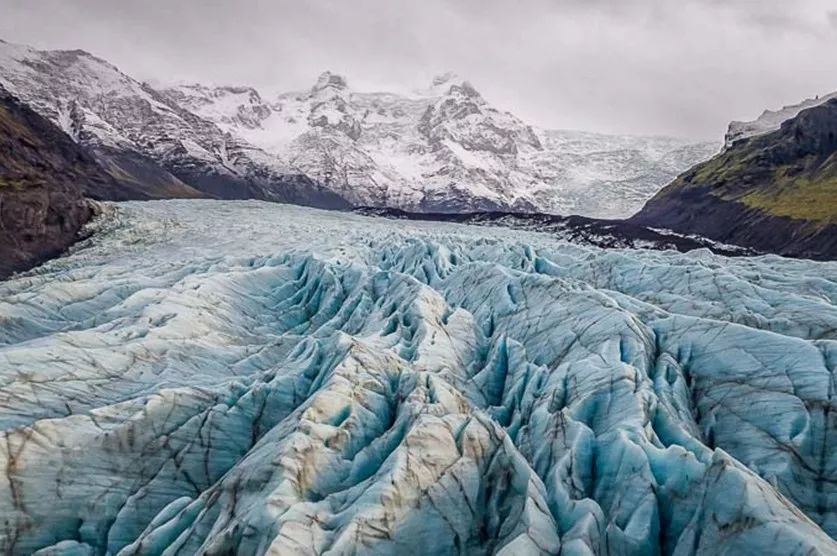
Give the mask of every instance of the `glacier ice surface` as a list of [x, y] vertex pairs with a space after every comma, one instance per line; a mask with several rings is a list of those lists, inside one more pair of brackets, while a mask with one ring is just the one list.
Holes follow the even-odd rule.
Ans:
[[837, 264], [766, 257], [729, 259], [711, 254], [599, 249], [561, 242], [545, 234], [450, 224], [395, 221], [256, 202], [166, 201], [108, 206], [94, 236], [61, 258], [0, 284], [0, 517], [0, 551], [12, 554], [635, 554], [837, 554], [837, 413], [834, 396], [837, 361]]

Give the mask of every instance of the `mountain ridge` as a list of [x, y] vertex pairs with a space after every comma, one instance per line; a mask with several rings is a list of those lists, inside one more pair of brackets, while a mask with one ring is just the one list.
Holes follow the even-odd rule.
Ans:
[[[628, 216], [669, 177], [715, 151], [714, 145], [690, 143], [676, 139], [627, 137], [535, 128], [509, 113], [492, 107], [469, 82], [450, 72], [433, 79], [429, 87], [406, 94], [354, 91], [346, 79], [326, 71], [312, 89], [279, 94], [275, 103], [268, 102], [262, 94], [253, 106], [212, 100], [214, 93], [191, 94], [201, 87], [185, 85], [163, 90], [183, 100], [198, 113], [234, 133], [237, 127], [249, 141], [267, 150], [285, 152], [289, 163], [318, 180], [337, 188], [357, 206], [375, 205], [420, 212], [456, 212], [480, 210], [504, 210], [555, 213], [576, 213], [597, 217]], [[239, 114], [259, 110], [258, 124], [242, 123]], [[374, 186], [357, 188], [358, 180]]]
[[795, 117], [803, 110], [817, 106], [837, 97], [837, 91], [828, 94], [807, 99], [797, 104], [786, 105], [777, 110], [765, 109], [759, 117], [751, 121], [733, 121], [729, 124], [725, 139], [725, 148], [729, 148], [736, 141], [768, 133], [780, 129], [782, 123]]
[[42, 51], [5, 42], [0, 44], [0, 82], [95, 153], [135, 198], [191, 197], [253, 198], [334, 208], [370, 205], [417, 211], [505, 210], [580, 214], [602, 217], [628, 216], [660, 187], [690, 165], [717, 150], [714, 145], [673, 139], [620, 137], [536, 129], [507, 112], [494, 108], [465, 80], [451, 73], [438, 77], [423, 91], [401, 94], [383, 92], [367, 93], [353, 90], [344, 77], [327, 71], [307, 90], [267, 95], [252, 87], [184, 85], [164, 88], [135, 80], [104, 60], [80, 50]]
[[40, 51], [24, 46], [4, 42], [0, 46], [0, 82], [37, 111], [73, 135], [79, 143], [91, 150], [120, 181], [132, 198], [204, 197], [208, 195], [226, 198], [252, 198], [320, 205], [330, 208], [343, 208], [349, 206], [332, 192], [322, 190], [308, 178], [296, 175], [274, 158], [222, 131], [214, 124], [177, 105], [147, 84], [133, 79], [105, 60], [80, 50]]
[[687, 171], [653, 197], [630, 221], [642, 225], [668, 228], [683, 233], [695, 233], [713, 239], [789, 256], [829, 259], [837, 258], [837, 98], [832, 98], [815, 106], [801, 110], [796, 116], [781, 123], [778, 130], [738, 140], [714, 158]]

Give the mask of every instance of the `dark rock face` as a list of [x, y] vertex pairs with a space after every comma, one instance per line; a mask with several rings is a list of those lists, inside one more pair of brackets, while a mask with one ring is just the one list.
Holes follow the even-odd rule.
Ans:
[[118, 188], [109, 188], [100, 194], [87, 193], [92, 199], [111, 201], [163, 199], [170, 198], [205, 198], [209, 196], [188, 185], [144, 154], [128, 150], [122, 151], [105, 146], [91, 150], [100, 166], [117, 182]]
[[[241, 137], [225, 132], [215, 123], [199, 116], [182, 105], [185, 93], [164, 93], [131, 78], [109, 63], [82, 51], [41, 51], [0, 41], [3, 63], [0, 69], [0, 83], [38, 113], [49, 120], [95, 157], [96, 161], [108, 172], [119, 187], [89, 194], [93, 198], [112, 201], [181, 198], [259, 199], [286, 202], [302, 197], [307, 204], [330, 209], [336, 204], [349, 205], [336, 194], [325, 194], [320, 183], [314, 183], [310, 192], [299, 190], [306, 182], [297, 178], [298, 170], [289, 166], [278, 157], [259, 149]], [[214, 95], [241, 97], [242, 107], [224, 124], [254, 129], [270, 114], [270, 108], [253, 89], [241, 87], [193, 90], [210, 103]], [[323, 96], [346, 85], [338, 76], [325, 76]]]
[[214, 198], [228, 200], [239, 200], [254, 199], [334, 210], [350, 209], [352, 205], [340, 196], [305, 175], [289, 175], [275, 176], [268, 180], [255, 181], [231, 176], [198, 171], [191, 173], [186, 169], [180, 173], [194, 186]]
[[116, 183], [97, 163], [94, 158], [51, 123], [28, 108], [0, 87], [0, 279], [5, 278], [12, 273], [28, 268], [60, 253], [76, 240], [81, 229], [93, 214], [93, 206], [84, 197], [108, 197]]
[[697, 234], [717, 240], [783, 255], [816, 259], [837, 259], [837, 98], [805, 111], [785, 123], [775, 132], [738, 141], [716, 157], [691, 169], [657, 194], [630, 221], [640, 225], [671, 229], [680, 233]]
[[396, 219], [450, 222], [473, 225], [496, 226], [551, 234], [565, 240], [603, 248], [643, 248], [686, 252], [697, 249], [708, 249], [715, 253], [728, 256], [753, 255], [753, 250], [724, 245], [699, 237], [686, 237], [681, 235], [666, 233], [623, 220], [611, 220], [597, 219], [580, 216], [565, 216], [536, 213], [515, 213], [499, 211], [489, 211], [465, 213], [417, 213], [388, 208], [360, 207], [353, 211], [364, 215]]
[[0, 189], [0, 274], [0, 279], [5, 279], [12, 273], [29, 268], [58, 255], [77, 239], [80, 229], [89, 219], [93, 213], [91, 204], [67, 189], [38, 185], [13, 193]]
[[749, 208], [737, 202], [721, 199], [712, 194], [708, 188], [695, 188], [678, 195], [675, 202], [649, 202], [643, 210], [629, 221], [636, 224], [669, 229], [682, 233], [700, 235], [722, 242], [744, 246], [761, 252], [781, 254], [785, 256], [823, 260], [837, 260], [837, 226], [829, 225], [820, 227], [804, 220], [775, 216], [758, 209]]

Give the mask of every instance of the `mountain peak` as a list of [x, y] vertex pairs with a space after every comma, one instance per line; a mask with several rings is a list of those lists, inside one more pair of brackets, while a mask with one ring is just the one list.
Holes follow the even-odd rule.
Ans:
[[463, 81], [458, 84], [451, 84], [447, 94], [451, 95], [459, 93], [466, 97], [473, 99], [477, 99], [481, 100], [482, 98], [480, 94], [473, 86], [469, 81]]
[[342, 75], [336, 74], [330, 71], [324, 71], [318, 78], [316, 83], [312, 89], [312, 92], [323, 90], [327, 88], [332, 88], [340, 90], [346, 89], [348, 86], [346, 78]]
[[46, 51], [60, 58], [69, 62], [79, 60], [89, 60], [101, 64], [118, 71], [118, 68], [110, 62], [83, 49], [72, 49], [68, 50], [63, 50]]
[[424, 91], [434, 95], [446, 95], [464, 89], [468, 96], [474, 96], [468, 93], [476, 93], [475, 89], [469, 82], [456, 72], [449, 71], [433, 77], [430, 87]]
[[764, 110], [758, 118], [752, 121], [734, 121], [730, 123], [725, 139], [725, 147], [729, 148], [736, 142], [742, 139], [766, 134], [780, 129], [783, 123], [793, 119], [804, 110], [822, 105], [831, 100], [837, 98], [837, 91], [824, 95], [817, 95], [816, 97], [807, 99], [797, 104], [784, 106], [777, 110]]
[[431, 83], [431, 87], [438, 87], [447, 85], [458, 84], [464, 80], [458, 74], [452, 71], [448, 71], [441, 74], [434, 76]]

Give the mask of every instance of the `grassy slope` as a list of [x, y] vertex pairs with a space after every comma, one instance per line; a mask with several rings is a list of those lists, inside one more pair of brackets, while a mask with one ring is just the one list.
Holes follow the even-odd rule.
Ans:
[[780, 132], [742, 141], [708, 161], [698, 165], [678, 178], [668, 187], [659, 192], [655, 198], [660, 199], [685, 190], [699, 187], [708, 188], [709, 193], [724, 200], [741, 203], [750, 208], [758, 209], [772, 216], [779, 216], [808, 221], [815, 225], [837, 224], [837, 151], [812, 152], [796, 157], [792, 156], [792, 146], [776, 147], [776, 140], [787, 140], [788, 132]]
[[828, 224], [837, 224], [837, 153], [834, 153], [824, 161], [814, 156], [807, 157], [794, 166], [781, 166], [773, 172], [772, 181], [741, 197], [741, 201], [749, 206], [763, 210], [774, 215], [807, 220], [817, 223]]

